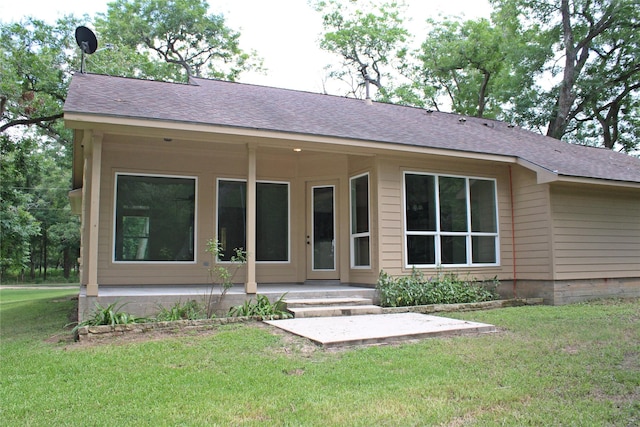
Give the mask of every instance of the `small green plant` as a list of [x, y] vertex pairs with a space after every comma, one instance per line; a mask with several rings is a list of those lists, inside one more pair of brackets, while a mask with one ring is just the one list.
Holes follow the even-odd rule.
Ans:
[[183, 304], [179, 301], [174, 304], [173, 306], [168, 309], [162, 306], [161, 305], [160, 310], [156, 317], [156, 321], [194, 320], [206, 318], [206, 311], [194, 299]]
[[474, 279], [463, 280], [455, 273], [444, 273], [439, 270], [436, 275], [427, 279], [422, 272], [414, 268], [410, 276], [392, 277], [383, 271], [381, 271], [377, 285], [379, 291], [382, 306], [392, 307], [435, 304], [447, 304], [480, 302], [498, 299], [497, 288], [499, 283], [496, 277], [490, 283], [478, 281]]
[[246, 301], [242, 304], [237, 306], [231, 307], [229, 311], [229, 316], [240, 317], [244, 316], [253, 317], [259, 317], [263, 319], [272, 319], [276, 317], [283, 318], [289, 318], [293, 315], [286, 310], [286, 304], [284, 300], [286, 293], [279, 297], [279, 299], [272, 303], [270, 301], [266, 295], [257, 295], [257, 301], [255, 302], [251, 299]]
[[137, 323], [144, 323], [149, 322], [149, 318], [137, 317], [121, 310], [126, 304], [117, 305], [117, 302], [113, 302], [105, 307], [96, 302], [95, 304], [96, 308], [92, 316], [84, 321], [78, 323], [72, 330], [75, 336], [81, 327], [90, 326], [111, 325], [109, 326]]
[[[222, 244], [216, 239], [212, 239], [207, 242], [206, 250], [211, 256], [211, 263], [208, 272], [212, 285], [207, 296], [205, 297], [206, 315], [208, 318], [213, 317], [215, 307], [220, 304], [227, 292], [233, 285], [233, 278], [240, 268], [246, 264], [247, 260], [247, 252], [242, 249], [235, 248], [228, 264], [217, 264], [224, 256]], [[219, 296], [215, 294], [215, 286], [219, 284], [221, 291]]]

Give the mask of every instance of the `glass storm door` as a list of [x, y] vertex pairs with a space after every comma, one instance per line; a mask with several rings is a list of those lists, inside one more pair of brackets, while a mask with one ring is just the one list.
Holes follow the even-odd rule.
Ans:
[[317, 185], [309, 183], [307, 187], [309, 214], [306, 239], [307, 253], [307, 278], [311, 280], [327, 280], [338, 279], [337, 256], [336, 202], [336, 185]]

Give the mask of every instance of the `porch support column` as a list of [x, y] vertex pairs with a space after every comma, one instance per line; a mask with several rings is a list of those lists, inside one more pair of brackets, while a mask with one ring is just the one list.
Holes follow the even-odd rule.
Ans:
[[257, 293], [256, 271], [255, 272], [256, 262], [256, 144], [252, 142], [247, 145], [248, 151], [248, 165], [247, 188], [247, 199], [246, 204], [247, 214], [246, 229], [247, 271], [245, 287], [245, 293], [249, 294], [253, 294]]
[[87, 254], [88, 258], [87, 262], [82, 264], [87, 268], [87, 280], [86, 291], [88, 297], [98, 297], [98, 249], [100, 194], [101, 160], [103, 134], [94, 132], [90, 138], [87, 138], [88, 146], [85, 146], [85, 185], [82, 187], [86, 187], [86, 180], [89, 179], [90, 203], [88, 211], [89, 215], [88, 228], [88, 233], [89, 237]]

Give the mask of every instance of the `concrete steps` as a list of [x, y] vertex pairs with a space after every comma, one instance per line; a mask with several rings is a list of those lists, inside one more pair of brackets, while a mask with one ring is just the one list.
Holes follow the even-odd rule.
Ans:
[[285, 300], [287, 310], [293, 314], [295, 318], [328, 317], [378, 314], [382, 314], [382, 308], [373, 304], [372, 299], [359, 297], [328, 297], [326, 298], [288, 298]]

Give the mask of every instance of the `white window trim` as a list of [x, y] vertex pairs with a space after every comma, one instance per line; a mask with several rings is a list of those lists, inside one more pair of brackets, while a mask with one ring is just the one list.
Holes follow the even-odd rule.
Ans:
[[[198, 263], [198, 244], [197, 240], [198, 234], [197, 230], [198, 228], [198, 176], [160, 174], [125, 172], [116, 172], [114, 176], [113, 195], [112, 238], [111, 260], [113, 264], [146, 265], [151, 264], [156, 265], [160, 265], [164, 264], [169, 265], [186, 265]], [[194, 230], [193, 228], [194, 259], [190, 261], [123, 261], [115, 259], [116, 249], [116, 234], [117, 212], [117, 198], [118, 176], [132, 176], [149, 177], [168, 178], [189, 179], [194, 180], [195, 189], [194, 190]]]
[[[371, 181], [369, 172], [365, 172], [351, 177], [349, 181], [349, 210], [350, 216], [349, 220], [350, 238], [350, 265], [352, 269], [365, 270], [371, 270], [371, 189]], [[368, 216], [367, 220], [368, 224], [368, 231], [361, 233], [353, 233], [352, 226], [353, 226], [352, 191], [352, 187], [351, 183], [355, 180], [364, 176], [367, 176], [367, 210]], [[369, 265], [355, 265], [355, 240], [361, 237], [369, 237]]]
[[[256, 180], [256, 185], [260, 183], [283, 184], [287, 185], [287, 222], [288, 226], [287, 245], [287, 261], [256, 261], [256, 264], [291, 264], [291, 183], [288, 181], [264, 180]], [[230, 178], [218, 177], [216, 180], [216, 195], [215, 218], [215, 231], [216, 239], [219, 240], [219, 236], [217, 234], [219, 229], [218, 224], [219, 214], [218, 210], [219, 206], [219, 182], [223, 181], [242, 182], [247, 183], [247, 179]], [[216, 263], [225, 264], [230, 264], [232, 261], [226, 261], [216, 260]]]
[[[447, 268], [474, 267], [495, 267], [501, 265], [500, 250], [500, 236], [498, 195], [497, 180], [494, 178], [454, 175], [412, 171], [404, 171], [402, 183], [402, 203], [404, 262], [405, 268], [433, 268], [439, 266]], [[436, 212], [436, 231], [407, 231], [406, 208], [407, 199], [406, 188], [406, 175], [416, 175], [431, 176], [435, 178], [435, 190], [436, 198], [435, 202]], [[440, 212], [439, 181], [440, 177], [451, 178], [460, 178], [465, 179], [467, 217], [467, 232], [442, 232], [440, 229]], [[471, 210], [470, 189], [469, 180], [477, 180], [492, 181], [494, 184], [494, 197], [496, 232], [492, 233], [471, 231]], [[408, 261], [408, 242], [407, 235], [424, 236], [434, 236], [435, 264], [410, 264]], [[459, 264], [442, 264], [441, 253], [441, 236], [466, 236], [466, 258], [469, 263]], [[494, 237], [495, 241], [495, 251], [496, 263], [473, 263], [472, 256], [472, 238], [481, 236]]]

